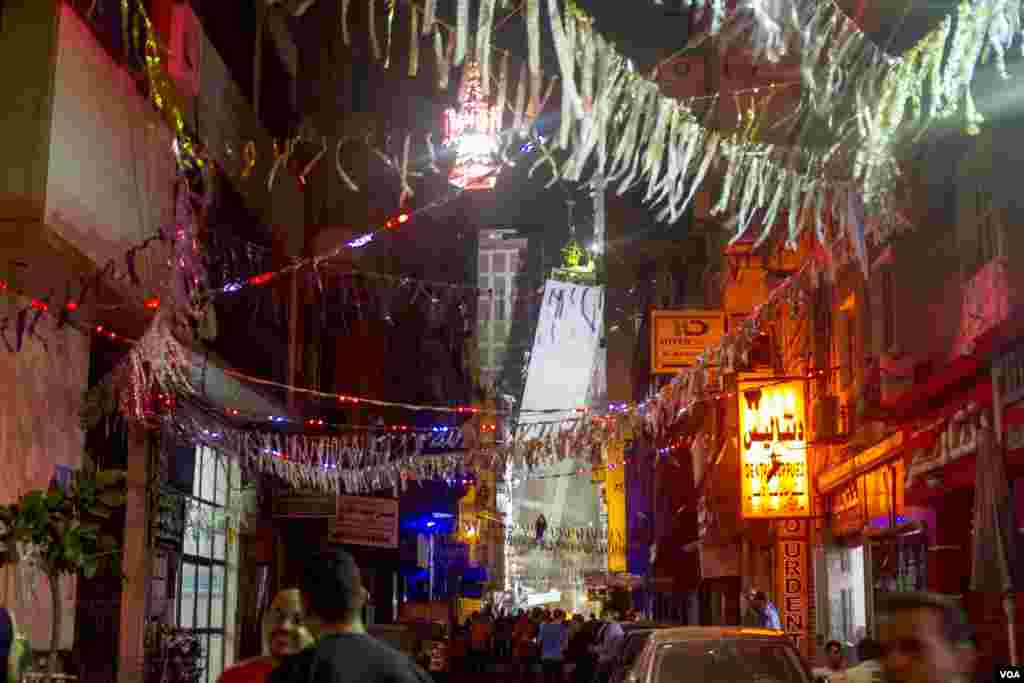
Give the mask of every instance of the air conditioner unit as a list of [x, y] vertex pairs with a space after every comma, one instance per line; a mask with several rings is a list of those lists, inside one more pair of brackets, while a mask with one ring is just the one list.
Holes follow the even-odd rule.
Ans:
[[173, 5], [170, 46], [169, 50], [168, 69], [181, 93], [188, 97], [195, 97], [199, 94], [200, 82], [200, 57], [202, 48], [201, 43], [203, 35], [201, 25], [188, 2], [180, 2]]
[[812, 422], [814, 431], [813, 440], [817, 442], [830, 441], [836, 438], [839, 432], [839, 401], [837, 396], [824, 396], [814, 403], [812, 411]]

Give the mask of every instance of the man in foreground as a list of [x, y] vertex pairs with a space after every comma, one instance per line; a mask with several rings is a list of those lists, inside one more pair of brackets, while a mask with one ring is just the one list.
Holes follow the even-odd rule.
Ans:
[[943, 597], [926, 593], [893, 593], [885, 596], [881, 605], [880, 635], [882, 647], [885, 653], [883, 661], [886, 683], [953, 683], [970, 680], [972, 659], [960, 656], [962, 644], [970, 635], [959, 606]]
[[367, 634], [361, 616], [368, 594], [361, 581], [361, 574], [352, 556], [341, 548], [313, 558], [306, 568], [301, 585], [310, 625], [319, 638], [317, 645], [287, 659], [269, 676], [269, 683], [431, 683], [429, 676], [405, 655]]

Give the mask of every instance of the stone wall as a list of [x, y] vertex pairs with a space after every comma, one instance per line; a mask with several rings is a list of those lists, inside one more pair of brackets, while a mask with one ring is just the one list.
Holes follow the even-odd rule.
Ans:
[[[77, 468], [81, 466], [85, 436], [80, 424], [79, 413], [88, 377], [90, 338], [69, 327], [57, 332], [47, 318], [40, 322], [41, 333], [47, 340], [47, 349], [37, 340], [28, 339], [18, 354], [0, 350], [0, 386], [6, 387], [0, 407], [0, 504], [9, 504], [28, 491], [47, 487], [57, 465]], [[50, 640], [50, 597], [46, 581], [41, 577], [34, 583], [35, 593], [18, 595], [14, 568], [0, 568], [0, 605], [14, 607], [20, 628], [29, 636], [34, 649], [48, 649]], [[75, 610], [75, 583], [69, 578], [62, 587], [64, 610], [62, 648], [70, 648], [73, 642]], [[0, 299], [0, 309], [13, 306], [10, 301]], [[7, 310], [0, 310], [0, 316], [7, 315]]]

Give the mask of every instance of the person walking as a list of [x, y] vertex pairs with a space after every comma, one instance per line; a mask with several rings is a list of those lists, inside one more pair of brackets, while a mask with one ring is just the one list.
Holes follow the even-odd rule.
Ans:
[[610, 679], [619, 650], [624, 638], [624, 632], [618, 620], [618, 614], [610, 610], [607, 615], [606, 622], [597, 635], [597, 643], [595, 647], [595, 653], [597, 657], [597, 671], [596, 680], [600, 683], [607, 683]]
[[298, 653], [313, 645], [315, 641], [313, 636], [306, 624], [306, 612], [301, 593], [297, 588], [281, 590], [275, 597], [263, 619], [262, 626], [262, 644], [263, 655], [240, 662], [224, 670], [219, 677], [219, 683], [263, 683], [284, 658]]
[[311, 631], [319, 635], [318, 644], [283, 660], [269, 676], [269, 683], [366, 683], [370, 681], [393, 683], [431, 683], [431, 678], [406, 655], [367, 634], [362, 619], [362, 612], [369, 595], [362, 582], [360, 571], [353, 558], [347, 551], [339, 548], [316, 556], [307, 564], [300, 585]]
[[845, 659], [844, 659], [842, 645], [838, 640], [830, 640], [825, 647], [826, 659], [825, 666], [816, 668], [813, 672], [814, 676], [819, 676], [825, 678], [831, 683], [847, 683]]
[[567, 641], [567, 631], [563, 612], [559, 609], [554, 611], [550, 620], [540, 625], [538, 638], [540, 643], [542, 669], [544, 677], [544, 683], [562, 683], [564, 662], [564, 654]]
[[487, 668], [493, 640], [493, 627], [488, 617], [478, 612], [473, 615], [472, 624], [470, 630], [471, 656], [474, 663], [473, 668], [474, 672], [484, 673]]
[[961, 657], [962, 649], [970, 644], [969, 629], [958, 605], [944, 597], [927, 593], [890, 593], [883, 596], [879, 604], [881, 645], [884, 652], [883, 666], [886, 683], [953, 683], [972, 680], [973, 674], [973, 658]]
[[537, 635], [536, 625], [527, 612], [523, 612], [513, 630], [513, 656], [516, 662], [521, 683], [529, 683], [534, 660], [535, 643]]
[[749, 597], [749, 608], [747, 616], [745, 620], [745, 625], [752, 627], [777, 630], [781, 630], [782, 628], [777, 608], [769, 601], [766, 595], [763, 591], [752, 591]]

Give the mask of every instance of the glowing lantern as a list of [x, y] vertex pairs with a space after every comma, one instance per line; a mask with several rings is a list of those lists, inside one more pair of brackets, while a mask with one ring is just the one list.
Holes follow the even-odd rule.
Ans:
[[495, 107], [488, 105], [482, 90], [479, 64], [470, 61], [466, 66], [459, 97], [460, 109], [456, 111], [452, 109], [446, 110], [445, 131], [445, 145], [456, 149], [456, 160], [450, 176], [451, 185], [467, 190], [489, 190], [495, 188], [498, 168], [498, 135], [501, 117]]

